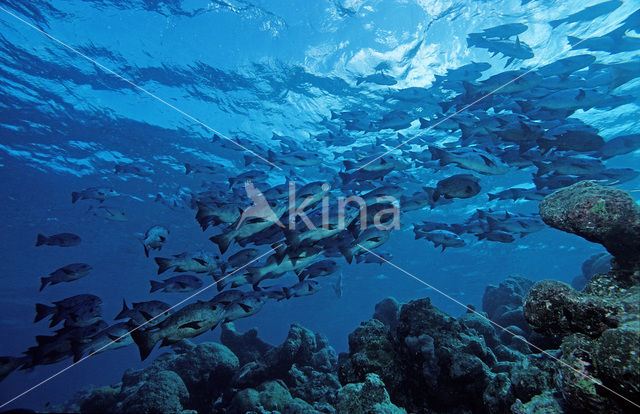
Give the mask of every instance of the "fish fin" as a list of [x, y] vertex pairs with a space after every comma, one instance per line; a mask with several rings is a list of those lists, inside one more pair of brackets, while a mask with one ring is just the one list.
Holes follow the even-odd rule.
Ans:
[[116, 335], [108, 334], [107, 333], [107, 337], [116, 343], [120, 343], [124, 341], [126, 338], [126, 334], [124, 337]]
[[43, 277], [39, 280], [41, 280], [41, 285], [39, 290], [42, 291], [50, 282], [51, 284], [51, 278], [49, 277]]
[[559, 20], [553, 20], [549, 22], [549, 23], [554, 30], [557, 26], [558, 26], [563, 23], [563, 20], [561, 19]]
[[249, 313], [251, 309], [251, 307], [247, 305], [242, 303], [238, 303], [238, 304], [245, 312]]
[[38, 234], [37, 236], [37, 240], [35, 246], [38, 246], [46, 244], [48, 237], [42, 234]]
[[364, 261], [365, 260], [364, 255], [359, 255], [355, 257], [356, 261], [357, 265], [358, 264]]
[[489, 201], [491, 201], [500, 197], [496, 194], [488, 193], [487, 196], [488, 194]]
[[244, 155], [244, 161], [245, 167], [246, 167], [252, 164], [255, 160], [253, 156]]
[[180, 329], [189, 328], [196, 330], [201, 328], [202, 326], [201, 321], [193, 321], [179, 326]]
[[353, 260], [353, 253], [350, 248], [341, 247], [339, 250], [343, 255], [349, 264], [351, 264]]
[[193, 258], [194, 261], [203, 266], [206, 266], [207, 264], [206, 260], [198, 258]]
[[209, 241], [211, 241], [217, 245], [221, 254], [225, 253], [229, 247], [231, 243], [231, 239], [224, 233], [218, 235], [210, 237]]
[[150, 293], [152, 293], [163, 288], [165, 286], [163, 282], [159, 282], [154, 280], [150, 280]]
[[56, 312], [56, 307], [54, 306], [49, 306], [42, 304], [38, 303], [37, 302], [35, 306], [36, 310], [36, 317], [35, 315], [34, 323], [39, 321], [52, 314]]
[[157, 334], [153, 332], [143, 331], [139, 329], [131, 332], [131, 336], [139, 349], [141, 360], [145, 360], [149, 355], [159, 340], [159, 338]]
[[420, 127], [420, 129], [424, 129], [429, 127], [429, 121], [428, 121], [424, 118], [423, 117], [419, 117]]
[[441, 252], [444, 252], [446, 248], [446, 247], [443, 243], [441, 246]]
[[72, 203], [74, 203], [80, 199], [81, 195], [81, 194], [77, 192], [73, 192], [71, 193], [72, 197]]
[[357, 167], [357, 163], [354, 161], [348, 160], [344, 160], [343, 163], [347, 171], [354, 169]]
[[149, 247], [143, 242], [145, 241], [141, 241], [141, 243], [143, 246], [144, 252], [146, 257], [149, 257]]
[[124, 298], [123, 299], [123, 304], [121, 312], [116, 316], [115, 320], [117, 320], [122, 319], [126, 317], [126, 313], [130, 310], [126, 304], [126, 302]]
[[137, 311], [148, 321], [152, 320], [155, 316], [150, 314], [147, 312], [140, 310], [141, 311]]
[[300, 241], [298, 233], [294, 231], [287, 229], [283, 229], [283, 232], [290, 246], [294, 248], [295, 249], [300, 245]]
[[286, 287], [283, 287], [282, 290], [284, 295], [283, 298], [289, 299], [291, 296], [291, 292], [290, 288]]
[[166, 271], [171, 267], [172, 267], [172, 259], [168, 258], [157, 257], [153, 259], [155, 260], [155, 261], [158, 266], [158, 274], [160, 274]]
[[352, 179], [351, 175], [345, 172], [341, 172], [338, 174], [344, 184], [348, 184]]

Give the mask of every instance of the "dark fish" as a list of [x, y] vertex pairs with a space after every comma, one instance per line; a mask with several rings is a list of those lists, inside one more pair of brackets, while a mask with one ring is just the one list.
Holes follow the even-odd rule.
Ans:
[[78, 327], [90, 325], [101, 317], [101, 311], [102, 301], [99, 297], [89, 294], [81, 294], [58, 301], [53, 302], [53, 306], [48, 306], [40, 303], [36, 304], [36, 316], [33, 322], [37, 322], [48, 316], [52, 315], [50, 327], [56, 326], [59, 323], [64, 320], [66, 326], [74, 326]]
[[89, 274], [92, 269], [90, 265], [83, 263], [73, 263], [60, 268], [50, 273], [49, 277], [42, 277], [40, 291], [41, 291], [49, 284], [53, 285], [64, 282], [70, 282], [81, 278]]
[[127, 174], [134, 175], [142, 177], [147, 177], [153, 175], [154, 171], [150, 166], [144, 164], [136, 163], [118, 163], [115, 165], [114, 172], [117, 174]]
[[203, 284], [202, 280], [195, 276], [191, 275], [180, 275], [178, 276], [172, 277], [161, 282], [153, 280], [150, 281], [151, 288], [150, 293], [160, 290], [166, 293], [187, 293], [199, 289]]
[[159, 257], [153, 258], [158, 266], [158, 275], [172, 268], [176, 272], [184, 272], [205, 273], [215, 271], [218, 267], [219, 256], [210, 253], [205, 251], [200, 251], [196, 252], [185, 252], [175, 255], [171, 258], [165, 258]]
[[630, 135], [619, 136], [605, 142], [605, 143], [600, 150], [603, 159], [608, 159], [616, 156], [630, 153], [640, 149], [640, 134], [632, 134]]
[[482, 233], [477, 235], [479, 240], [483, 240], [485, 239], [490, 241], [494, 241], [504, 243], [511, 243], [515, 241], [515, 237], [511, 234], [507, 232], [499, 230], [495, 230], [487, 233]]
[[102, 202], [109, 198], [115, 197], [119, 195], [113, 188], [99, 187], [93, 187], [77, 192], [72, 192], [72, 204], [79, 200], [96, 200]]
[[123, 306], [121, 312], [116, 316], [115, 320], [128, 319], [137, 326], [144, 324], [150, 320], [152, 325], [158, 323], [168, 316], [170, 312], [170, 305], [160, 301], [155, 300], [144, 302], [133, 303], [131, 308], [128, 307], [125, 300], [123, 298]]
[[469, 198], [478, 194], [481, 190], [478, 177], [468, 174], [458, 174], [442, 180], [437, 183], [436, 190], [434, 194], [434, 201], [436, 201], [442, 196], [447, 199], [456, 198]]
[[35, 246], [39, 246], [43, 245], [65, 247], [77, 246], [81, 242], [81, 238], [75, 234], [71, 233], [61, 233], [50, 236], [47, 236], [40, 234], [37, 235], [37, 240]]
[[149, 249], [157, 250], [161, 250], [169, 235], [169, 230], [162, 226], [153, 226], [145, 232], [144, 237], [141, 242], [142, 242], [144, 248], [145, 256], [149, 257]]
[[466, 246], [466, 242], [457, 234], [447, 230], [434, 230], [422, 234], [422, 237], [429, 241], [433, 242], [434, 246], [437, 247], [441, 246], [443, 252], [447, 247], [455, 247], [457, 248]]
[[313, 278], [327, 276], [333, 274], [338, 268], [337, 263], [332, 260], [326, 259], [314, 263], [310, 265], [298, 272], [299, 280], [303, 280], [307, 278]]
[[192, 338], [215, 328], [225, 317], [225, 307], [218, 303], [198, 301], [190, 304], [169, 315], [166, 319], [150, 328], [145, 330], [139, 329], [130, 334], [139, 348], [140, 354], [142, 360], [146, 359], [158, 342], [162, 341], [161, 346], [168, 346], [186, 338]]

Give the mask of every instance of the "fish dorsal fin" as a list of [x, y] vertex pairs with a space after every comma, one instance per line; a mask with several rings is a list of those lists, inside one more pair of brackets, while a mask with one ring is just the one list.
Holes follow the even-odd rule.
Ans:
[[519, 48], [521, 47], [520, 40], [519, 41], [519, 36], [517, 36], [516, 39], [516, 47]]
[[586, 91], [585, 93], [584, 89], [580, 89], [580, 90], [576, 98], [577, 100], [581, 100], [585, 98], [586, 96]]

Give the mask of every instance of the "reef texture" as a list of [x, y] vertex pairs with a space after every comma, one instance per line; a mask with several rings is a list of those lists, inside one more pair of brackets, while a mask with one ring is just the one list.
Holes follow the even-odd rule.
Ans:
[[601, 186], [589, 181], [583, 181], [559, 190], [545, 198], [540, 205], [540, 213], [545, 223], [557, 229], [580, 236], [589, 241], [601, 244], [612, 254], [620, 265], [626, 268], [637, 268], [640, 264], [640, 208], [633, 198], [625, 191], [615, 188]]
[[120, 384], [84, 391], [60, 411], [164, 413], [342, 413], [355, 414], [388, 413], [463, 414], [472, 413], [634, 413], [640, 400], [640, 292], [638, 207], [626, 193], [584, 182], [556, 192], [544, 200], [540, 209], [548, 224], [603, 244], [614, 257], [613, 266], [607, 273], [594, 272], [580, 293], [567, 284], [551, 280], [534, 282], [514, 275], [496, 286], [486, 287], [482, 313], [469, 306], [467, 312], [457, 318], [447, 315], [425, 298], [402, 304], [390, 297], [377, 304], [373, 318], [364, 322], [349, 335], [349, 352], [338, 356], [324, 336], [293, 324], [284, 343], [276, 347], [259, 339], [255, 329], [239, 334], [231, 323], [222, 326], [221, 344], [205, 343], [196, 346], [186, 341], [174, 347], [175, 354], [160, 355], [147, 369], [126, 371]]
[[533, 286], [524, 300], [524, 316], [535, 331], [561, 338], [559, 370], [559, 387], [568, 409], [575, 412], [600, 412], [613, 413], [636, 412], [640, 399], [640, 283], [639, 265], [640, 261], [640, 214], [637, 204], [628, 194], [620, 190], [602, 187], [589, 182], [581, 182], [548, 196], [541, 204], [541, 212], [546, 222], [555, 227], [582, 236], [588, 240], [600, 243], [614, 256], [614, 266], [605, 274], [594, 274], [580, 293], [564, 283], [544, 279]]

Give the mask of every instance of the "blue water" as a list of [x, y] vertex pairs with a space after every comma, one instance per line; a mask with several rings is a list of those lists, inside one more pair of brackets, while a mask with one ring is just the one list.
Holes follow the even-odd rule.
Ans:
[[[381, 98], [390, 89], [432, 85], [436, 76], [474, 61], [492, 64], [481, 79], [503, 71], [543, 65], [578, 52], [568, 50], [567, 36], [600, 36], [609, 32], [640, 7], [639, 1], [626, 0], [617, 10], [604, 16], [552, 28], [547, 22], [568, 16], [598, 1], [468, 1], [437, 0], [367, 1], [352, 0], [314, 1], [51, 1], [29, 2], [2, 0], [0, 4], [0, 210], [1, 230], [0, 355], [18, 355], [34, 344], [34, 337], [49, 332], [45, 322], [33, 323], [35, 303], [47, 303], [80, 293], [92, 293], [101, 296], [107, 322], [120, 311], [123, 297], [129, 303], [157, 298], [173, 305], [186, 294], [149, 294], [149, 279], [156, 278], [156, 263], [144, 256], [137, 234], [158, 223], [171, 230], [169, 241], [158, 255], [217, 248], [207, 239], [216, 231], [201, 232], [190, 206], [170, 206], [154, 201], [157, 194], [174, 195], [183, 187], [197, 193], [207, 175], [184, 175], [184, 163], [221, 163], [227, 166], [221, 176], [234, 176], [244, 171], [244, 152], [227, 149], [211, 142], [212, 132], [192, 118], [228, 136], [248, 139], [262, 149], [274, 148], [273, 133], [294, 138], [301, 148], [313, 148], [310, 137], [327, 131], [321, 120], [333, 111], [364, 109], [378, 120], [391, 109]], [[487, 201], [486, 193], [530, 182], [532, 170], [513, 170], [506, 175], [482, 177], [482, 192], [477, 197], [434, 209], [403, 214], [401, 230], [394, 231], [384, 248], [393, 254], [393, 263], [459, 301], [480, 308], [484, 288], [516, 273], [533, 280], [552, 278], [569, 283], [588, 257], [605, 249], [549, 227], [510, 244], [479, 242], [469, 234], [466, 247], [442, 252], [424, 240], [415, 240], [410, 224], [425, 221], [461, 222], [477, 208], [503, 208], [522, 213], [537, 212], [537, 202]], [[457, 316], [464, 308], [389, 265], [351, 264], [339, 259], [345, 291], [339, 299], [331, 287], [336, 275], [320, 280], [323, 289], [316, 295], [267, 304], [258, 315], [235, 322], [240, 331], [256, 326], [264, 340], [279, 344], [294, 321], [326, 335], [338, 352], [347, 350], [347, 335], [372, 314], [375, 303], [390, 295], [401, 301], [428, 296], [440, 309]], [[63, 402], [84, 386], [117, 383], [125, 369], [143, 366], [135, 346], [93, 356], [21, 397], [7, 408], [25, 407], [42, 409], [46, 403]], [[579, 110], [571, 116], [597, 128], [604, 139], [640, 132], [637, 122], [639, 87], [637, 78], [616, 91], [636, 100], [613, 109]], [[467, 34], [505, 23], [525, 23], [529, 28], [518, 37], [535, 52], [532, 59], [517, 60], [505, 70], [506, 58], [467, 44]], [[114, 222], [92, 215], [89, 202], [71, 203], [71, 192], [94, 186], [114, 187], [122, 195], [110, 203], [127, 212], [128, 222]], [[0, 384], [0, 404], [69, 366], [70, 361], [13, 373]], [[72, 262], [88, 262], [95, 270], [83, 279], [38, 290], [41, 276]], [[33, 247], [37, 234], [76, 233], [84, 239], [79, 247]], [[148, 178], [113, 174], [114, 163], [148, 162], [155, 172]], [[619, 53], [591, 52], [600, 63], [639, 62], [638, 49]], [[372, 74], [381, 63], [397, 85], [356, 84], [357, 78]], [[447, 171], [419, 170], [414, 174], [427, 186], [459, 170], [451, 166]], [[607, 168], [637, 167], [640, 163], [638, 151], [606, 161]], [[395, 138], [395, 131], [353, 133], [360, 144], [379, 136]], [[93, 59], [156, 96], [157, 100], [86, 59]], [[329, 161], [346, 149], [321, 145], [321, 156]], [[294, 172], [302, 181], [316, 179], [318, 171], [301, 168]], [[618, 186], [629, 191], [640, 188], [639, 178]], [[198, 337], [195, 341], [217, 340], [218, 330]], [[409, 138], [419, 132], [416, 123], [401, 132]], [[85, 58], [38, 31], [36, 27], [83, 54]], [[283, 173], [271, 169], [272, 183], [282, 183]], [[336, 175], [341, 162], [329, 163]]]

